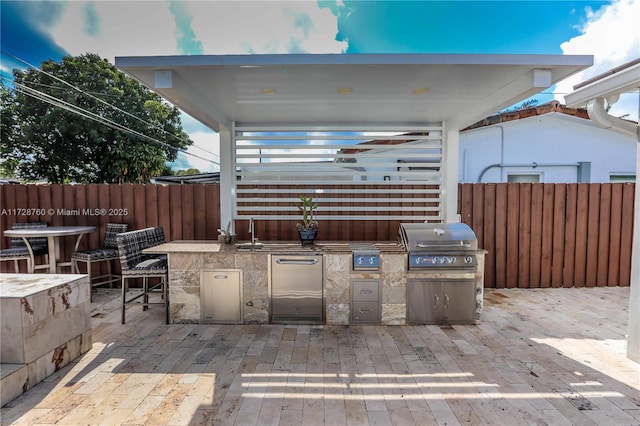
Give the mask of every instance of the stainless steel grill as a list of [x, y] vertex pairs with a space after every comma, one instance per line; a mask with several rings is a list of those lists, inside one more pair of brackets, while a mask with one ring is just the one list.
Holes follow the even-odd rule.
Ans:
[[482, 301], [481, 282], [476, 282], [478, 263], [478, 245], [476, 236], [470, 227], [462, 223], [444, 224], [416, 223], [400, 224], [399, 235], [400, 241], [408, 252], [408, 262], [409, 276], [407, 282], [407, 324], [477, 324]]
[[437, 268], [438, 269], [474, 269], [477, 265], [477, 255], [478, 245], [476, 235], [468, 225], [461, 223], [436, 224], [430, 223], [405, 223], [400, 225], [399, 236], [400, 241], [408, 252], [408, 266], [409, 270], [416, 270]]

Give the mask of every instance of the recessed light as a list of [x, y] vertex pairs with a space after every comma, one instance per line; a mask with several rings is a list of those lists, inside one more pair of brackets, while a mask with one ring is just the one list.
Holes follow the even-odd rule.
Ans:
[[336, 90], [340, 94], [349, 94], [353, 93], [353, 89], [349, 87], [342, 87]]
[[264, 88], [263, 90], [262, 88], [262, 93], [266, 95], [272, 95], [276, 93], [277, 91], [275, 89], [271, 88]]
[[419, 87], [421, 88], [417, 88], [412, 91], [413, 94], [420, 95], [428, 93], [429, 89], [426, 87]]

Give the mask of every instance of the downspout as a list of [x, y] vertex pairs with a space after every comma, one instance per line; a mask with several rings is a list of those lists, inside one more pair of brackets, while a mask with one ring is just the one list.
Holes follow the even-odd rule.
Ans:
[[[590, 119], [600, 127], [611, 130], [633, 137], [640, 143], [640, 127], [635, 123], [615, 117], [607, 113], [605, 108], [605, 98], [599, 97], [589, 101], [587, 105], [587, 109]], [[606, 102], [610, 105], [618, 101], [619, 95], [606, 99]]]

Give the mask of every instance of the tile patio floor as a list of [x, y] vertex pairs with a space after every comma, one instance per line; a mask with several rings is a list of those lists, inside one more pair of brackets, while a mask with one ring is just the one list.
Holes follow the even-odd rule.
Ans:
[[640, 365], [626, 359], [624, 338], [627, 326], [629, 287], [603, 288], [524, 290], [486, 290], [482, 325], [443, 327], [437, 326], [165, 325], [158, 306], [143, 314], [138, 306], [128, 310], [128, 323], [120, 326], [118, 301], [109, 290], [99, 290], [93, 304], [94, 324], [93, 349], [79, 360], [67, 366], [0, 410], [1, 424], [118, 425], [325, 425], [640, 425]]

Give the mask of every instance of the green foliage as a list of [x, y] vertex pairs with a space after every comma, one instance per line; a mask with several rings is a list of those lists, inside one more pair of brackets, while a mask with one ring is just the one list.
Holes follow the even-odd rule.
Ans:
[[199, 169], [195, 168], [191, 168], [187, 169], [179, 170], [175, 172], [175, 176], [187, 176], [191, 175], [200, 174], [202, 173]]
[[303, 195], [299, 195], [300, 203], [298, 209], [302, 215], [302, 222], [297, 224], [298, 229], [312, 229], [318, 227], [318, 223], [315, 218], [318, 205], [319, 204], [314, 202], [312, 197], [307, 197]]
[[[50, 75], [31, 69], [26, 71], [14, 70], [15, 88], [2, 90], [2, 145], [0, 155], [7, 163], [5, 169], [13, 168], [18, 176], [27, 180], [47, 179], [51, 183], [77, 182], [82, 183], [143, 183], [165, 170], [165, 163], [176, 159], [177, 149], [189, 146], [192, 142], [182, 128], [178, 109], [169, 105], [158, 96], [118, 70], [107, 61], [93, 53], [75, 57], [65, 56], [60, 63], [49, 61], [41, 63], [41, 69]], [[38, 90], [166, 144], [162, 145], [114, 128], [34, 98], [19, 90], [22, 85]], [[65, 81], [80, 89], [76, 90], [49, 75]], [[84, 93], [88, 93], [108, 103], [103, 103]], [[110, 104], [120, 109], [115, 109], [106, 104]]]

